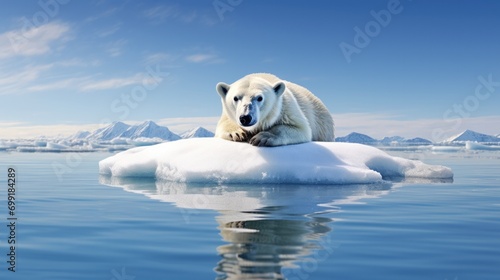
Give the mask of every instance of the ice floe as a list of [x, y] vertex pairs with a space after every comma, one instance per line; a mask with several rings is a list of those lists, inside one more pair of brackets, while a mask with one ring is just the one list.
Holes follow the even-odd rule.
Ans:
[[194, 138], [164, 143], [153, 146], [135, 148], [124, 151], [100, 161], [99, 166], [100, 174], [122, 177], [147, 177], [176, 182], [256, 183], [317, 184], [354, 184], [379, 182], [391, 177], [447, 179], [454, 177], [450, 168], [436, 165], [428, 165], [422, 162], [391, 156], [377, 148], [361, 144], [329, 142], [315, 142], [271, 148], [255, 147], [246, 143], [238, 143], [215, 138]]

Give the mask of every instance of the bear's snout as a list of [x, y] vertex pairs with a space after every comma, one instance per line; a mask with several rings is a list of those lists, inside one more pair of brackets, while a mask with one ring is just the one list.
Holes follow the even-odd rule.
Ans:
[[253, 119], [251, 115], [243, 115], [239, 117], [239, 122], [240, 120], [241, 125], [246, 126], [250, 126], [254, 124], [252, 121], [253, 121]]
[[256, 124], [258, 117], [254, 116], [258, 113], [254, 111], [256, 107], [252, 103], [248, 103], [243, 105], [242, 112], [240, 110], [239, 123], [240, 125], [244, 127], [250, 127]]

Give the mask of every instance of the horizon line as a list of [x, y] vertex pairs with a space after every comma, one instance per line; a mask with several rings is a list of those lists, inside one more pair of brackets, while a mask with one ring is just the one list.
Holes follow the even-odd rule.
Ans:
[[[396, 115], [361, 113], [346, 113], [344, 114], [332, 114], [335, 121], [335, 132], [336, 138], [345, 136], [353, 132], [362, 133], [376, 139], [387, 137], [399, 136], [408, 139], [419, 137], [435, 142], [440, 142], [467, 130], [471, 130], [480, 133], [495, 136], [500, 135], [500, 116], [486, 116], [451, 120], [441, 119], [398, 120]], [[75, 124], [51, 124], [39, 125], [13, 121], [9, 122], [0, 122], [0, 139], [26, 139], [68, 137], [82, 131], [87, 131], [91, 132], [99, 128], [105, 127], [114, 122], [121, 122], [134, 125], [150, 121], [167, 128], [176, 134], [181, 134], [200, 126], [214, 133], [219, 117], [210, 117], [180, 117], [164, 118], [155, 120], [151, 119], [141, 121], [133, 120], [118, 120], [99, 123]]]

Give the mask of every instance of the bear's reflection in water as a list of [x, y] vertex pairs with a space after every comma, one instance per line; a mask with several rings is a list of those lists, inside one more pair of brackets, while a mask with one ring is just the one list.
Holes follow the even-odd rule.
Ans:
[[335, 243], [331, 233], [335, 214], [339, 209], [339, 205], [353, 203], [361, 199], [378, 197], [389, 192], [392, 184], [353, 185], [341, 186], [259, 185], [207, 185], [152, 181], [145, 181], [141, 179], [128, 179], [102, 176], [100, 180], [102, 184], [122, 187], [124, 190], [143, 194], [153, 199], [171, 203], [180, 208], [184, 219], [189, 222], [189, 215], [205, 210], [215, 210], [219, 213], [216, 218], [221, 237], [227, 243], [216, 248], [217, 253], [222, 257], [213, 270], [217, 273], [216, 279], [302, 279], [319, 265], [322, 260], [334, 256]]
[[328, 225], [332, 220], [328, 218], [312, 217], [308, 219], [269, 219], [231, 222], [221, 225], [221, 236], [229, 243], [218, 247], [217, 251], [222, 257], [215, 270], [220, 274], [218, 279], [285, 279], [283, 268], [297, 268], [296, 263], [308, 256], [312, 255], [314, 250], [326, 250], [330, 253], [332, 248], [323, 248], [324, 244], [320, 242], [322, 237], [332, 229]]

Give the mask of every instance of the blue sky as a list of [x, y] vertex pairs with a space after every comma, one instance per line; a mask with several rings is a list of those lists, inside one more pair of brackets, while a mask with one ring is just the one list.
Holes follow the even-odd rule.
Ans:
[[247, 74], [255, 72], [271, 72], [284, 79], [303, 85], [320, 97], [334, 115], [338, 137], [357, 130], [375, 137], [398, 135], [409, 137], [421, 136], [438, 140], [467, 129], [493, 134], [500, 132], [500, 1], [417, 1], [403, 0], [367, 1], [250, 1], [246, 0], [168, 1], [90, 1], [43, 0], [39, 1], [9, 1], [0, 11], [0, 138], [14, 138], [41, 135], [70, 134], [81, 129], [92, 129], [111, 121], [137, 122], [151, 119], [179, 131], [200, 124], [213, 130], [221, 109], [219, 97], [215, 91], [215, 84], [220, 81], [230, 83]]

